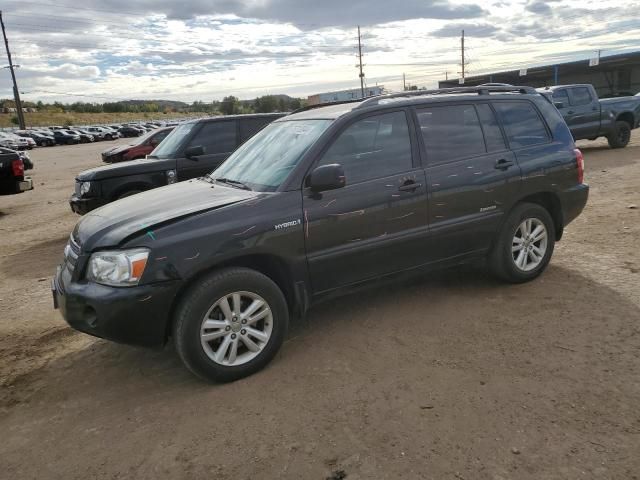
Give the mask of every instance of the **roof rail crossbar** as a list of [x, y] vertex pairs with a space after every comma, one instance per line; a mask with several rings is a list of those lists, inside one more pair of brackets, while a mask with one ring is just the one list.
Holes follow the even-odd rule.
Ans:
[[491, 93], [509, 93], [536, 94], [538, 93], [534, 88], [526, 86], [492, 86], [482, 85], [484, 86], [469, 87], [446, 88], [442, 89], [410, 91], [384, 95], [375, 96], [364, 100], [355, 108], [359, 109], [374, 105], [379, 105], [382, 100], [402, 98], [409, 98], [423, 96], [453, 94], [476, 93], [479, 95], [488, 95]]
[[291, 115], [294, 114], [314, 109], [319, 108], [337, 105], [344, 104], [360, 102], [363, 100], [361, 99], [351, 99], [349, 100], [338, 101], [332, 102], [328, 102], [310, 105], [305, 106], [295, 110], [290, 113]]

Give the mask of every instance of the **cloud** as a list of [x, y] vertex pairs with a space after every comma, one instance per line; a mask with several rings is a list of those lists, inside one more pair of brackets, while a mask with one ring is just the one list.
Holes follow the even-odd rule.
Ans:
[[540, 15], [551, 15], [553, 12], [552, 8], [549, 4], [558, 3], [562, 0], [532, 0], [525, 6], [525, 10], [532, 13]]
[[439, 37], [458, 37], [461, 35], [461, 31], [464, 30], [466, 35], [477, 38], [482, 38], [491, 37], [500, 32], [500, 28], [496, 26], [486, 23], [481, 24], [469, 23], [451, 23], [431, 33], [432, 36]]

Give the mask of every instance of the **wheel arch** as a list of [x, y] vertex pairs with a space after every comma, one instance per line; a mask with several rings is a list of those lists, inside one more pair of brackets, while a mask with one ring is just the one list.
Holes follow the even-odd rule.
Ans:
[[116, 188], [111, 196], [111, 201], [117, 200], [121, 195], [129, 191], [135, 190], [144, 191], [156, 188], [151, 184], [140, 181], [136, 181], [138, 182], [127, 183]]
[[634, 127], [634, 116], [632, 112], [626, 112], [621, 113], [616, 117], [616, 121], [623, 121], [627, 123], [632, 130]]
[[562, 209], [561, 203], [558, 195], [552, 192], [540, 192], [523, 197], [514, 205], [514, 209], [518, 205], [524, 203], [531, 203], [540, 205], [548, 211], [552, 218], [554, 223], [556, 241], [559, 241], [563, 235], [564, 225]]
[[293, 274], [290, 267], [286, 261], [277, 255], [260, 253], [258, 254], [250, 254], [228, 259], [205, 268], [187, 280], [180, 288], [176, 294], [170, 312], [165, 332], [165, 341], [170, 337], [175, 319], [175, 311], [185, 293], [195, 284], [204, 277], [215, 271], [232, 267], [242, 267], [257, 271], [266, 276], [274, 282], [282, 292], [285, 298], [290, 314], [295, 313], [299, 307], [301, 302], [299, 298], [300, 294], [297, 290]]

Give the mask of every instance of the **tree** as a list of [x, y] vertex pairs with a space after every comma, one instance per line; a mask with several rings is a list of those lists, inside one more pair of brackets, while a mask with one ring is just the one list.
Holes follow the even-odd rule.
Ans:
[[240, 104], [238, 98], [234, 96], [228, 96], [223, 98], [223, 100], [220, 105], [220, 111], [225, 115], [230, 115], [239, 113], [240, 108]]
[[257, 113], [270, 113], [276, 111], [278, 108], [278, 102], [277, 98], [271, 95], [261, 97], [257, 98], [254, 102], [254, 108]]
[[12, 124], [17, 125], [19, 125], [19, 120], [17, 116], [12, 116], [10, 120]]

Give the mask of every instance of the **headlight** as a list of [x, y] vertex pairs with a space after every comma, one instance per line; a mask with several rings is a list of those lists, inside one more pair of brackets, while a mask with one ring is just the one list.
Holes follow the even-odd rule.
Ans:
[[80, 186], [80, 195], [83, 196], [87, 194], [90, 190], [91, 186], [91, 183], [89, 182], [82, 182]]
[[137, 285], [144, 272], [150, 250], [143, 248], [118, 251], [104, 251], [93, 253], [89, 261], [87, 276], [88, 280], [104, 285], [125, 287]]
[[169, 170], [166, 172], [167, 180], [167, 184], [171, 184], [176, 183], [177, 179], [176, 172], [175, 170]]

